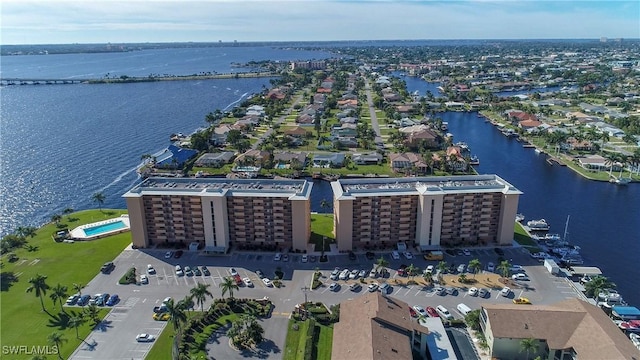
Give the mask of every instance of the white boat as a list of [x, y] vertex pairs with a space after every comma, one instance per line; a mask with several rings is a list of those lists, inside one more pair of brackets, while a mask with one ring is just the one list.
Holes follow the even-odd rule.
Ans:
[[631, 333], [629, 336], [633, 344], [640, 350], [640, 335], [639, 335], [635, 333]]
[[534, 151], [536, 154], [540, 154], [541, 152], [541, 150], [537, 148], [536, 147]]
[[619, 185], [626, 185], [630, 183], [631, 182], [631, 178], [619, 178], [615, 180], [615, 183]]
[[540, 219], [538, 220], [531, 220], [527, 222], [527, 225], [531, 231], [547, 231], [549, 230], [549, 226], [545, 219]]
[[523, 221], [525, 218], [525, 216], [523, 214], [519, 213], [517, 214], [516, 215], [516, 221], [519, 222]]
[[469, 161], [469, 165], [479, 165], [480, 163], [479, 158], [475, 155], [471, 156], [471, 157]]

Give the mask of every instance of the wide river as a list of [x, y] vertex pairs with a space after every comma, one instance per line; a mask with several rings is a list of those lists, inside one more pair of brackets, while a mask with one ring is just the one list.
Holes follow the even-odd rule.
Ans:
[[[38, 226], [67, 207], [78, 210], [96, 207], [90, 196], [99, 190], [106, 195], [105, 207], [125, 208], [121, 195], [139, 180], [135, 171], [142, 154], [156, 152], [167, 147], [169, 134], [176, 132], [189, 133], [205, 125], [204, 116], [213, 110], [228, 108], [269, 85], [269, 79], [230, 79], [224, 80], [188, 81], [126, 84], [8, 86], [1, 89], [0, 128], [0, 236], [22, 225]], [[640, 255], [640, 185], [619, 186], [586, 180], [567, 168], [548, 165], [542, 156], [503, 135], [474, 113], [443, 113], [442, 117], [456, 141], [465, 141], [480, 159], [479, 173], [496, 173], [523, 191], [518, 210], [529, 219], [545, 218], [552, 226], [552, 232], [562, 233], [569, 215], [569, 240], [581, 247], [585, 265], [597, 266], [616, 283], [624, 298], [633, 305], [640, 306], [640, 291], [637, 285], [640, 272], [637, 260]], [[183, 75], [209, 71], [225, 72], [242, 70], [231, 66], [232, 62], [242, 63], [251, 60], [284, 60], [326, 58], [329, 53], [256, 47], [250, 48], [171, 49], [117, 54], [85, 54], [2, 57], [2, 77], [85, 78], [126, 75], [143, 76], [151, 73]], [[321, 211], [319, 202], [332, 196], [327, 182], [316, 182], [312, 196], [312, 210]], [[410, 93], [418, 90], [422, 96], [436, 85], [409, 79], [406, 84]]]

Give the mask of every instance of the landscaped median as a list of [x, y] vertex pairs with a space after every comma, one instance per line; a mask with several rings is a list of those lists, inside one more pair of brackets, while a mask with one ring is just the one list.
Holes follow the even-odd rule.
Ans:
[[[11, 252], [18, 258], [10, 263], [3, 254], [2, 262], [0, 302], [2, 303], [0, 336], [4, 350], [10, 347], [23, 346], [28, 348], [49, 346], [53, 350], [52, 333], [59, 333], [62, 337], [58, 349], [62, 358], [68, 358], [89, 334], [93, 328], [91, 320], [77, 326], [77, 336], [71, 320], [84, 312], [80, 307], [64, 307], [64, 311], [49, 298], [53, 292], [64, 296], [60, 300], [63, 304], [67, 297], [77, 292], [73, 284], [85, 285], [100, 272], [100, 268], [105, 262], [113, 260], [131, 241], [130, 233], [123, 233], [91, 241], [77, 241], [73, 243], [56, 242], [52, 240], [51, 234], [62, 228], [72, 228], [80, 225], [115, 218], [127, 211], [102, 209], [77, 212], [61, 216], [57, 224], [53, 222], [45, 225], [35, 231], [34, 236], [25, 236], [27, 244]], [[45, 276], [44, 283], [48, 286], [41, 298], [37, 297], [35, 289], [29, 292], [26, 290], [31, 286], [30, 279], [35, 280], [38, 274]], [[27, 359], [33, 356], [25, 351], [17, 351], [11, 354], [2, 354], [12, 359]], [[110, 309], [101, 307], [96, 315], [99, 319], [103, 319]], [[41, 310], [43, 304], [46, 311]]]

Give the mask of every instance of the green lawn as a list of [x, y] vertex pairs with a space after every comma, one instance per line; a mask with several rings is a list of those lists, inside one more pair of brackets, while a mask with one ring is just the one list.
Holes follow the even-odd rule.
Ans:
[[[57, 229], [56, 224], [48, 224], [37, 230], [36, 237], [28, 239], [28, 244], [37, 247], [35, 251], [21, 249], [15, 250], [18, 260], [12, 263], [7, 261], [6, 255], [2, 257], [2, 288], [0, 294], [1, 311], [0, 334], [3, 346], [47, 346], [47, 336], [58, 330], [68, 340], [61, 345], [62, 358], [68, 358], [81, 342], [76, 337], [75, 329], [68, 327], [65, 314], [60, 312], [59, 304], [54, 307], [49, 295], [51, 290], [47, 291], [44, 300], [45, 308], [49, 311], [50, 315], [42, 311], [40, 301], [33, 293], [26, 293], [29, 279], [37, 274], [47, 275], [46, 283], [52, 288], [58, 284], [68, 287], [69, 296], [75, 292], [72, 287], [73, 283], [87, 284], [99, 271], [102, 264], [115, 258], [132, 240], [129, 232], [93, 241], [69, 243], [57, 243], [52, 240], [52, 235]], [[127, 212], [123, 210], [111, 210], [106, 209], [85, 211], [63, 216], [62, 224], [66, 224], [71, 229], [80, 225], [116, 217]], [[85, 338], [91, 331], [90, 325], [86, 324], [79, 328], [80, 337]], [[112, 275], [115, 282], [126, 269], [116, 268]], [[102, 309], [100, 314], [103, 318], [108, 313], [108, 309]], [[16, 360], [31, 357], [27, 355], [12, 357]], [[79, 308], [68, 308], [67, 313], [77, 312]], [[18, 281], [12, 282], [12, 277]]]
[[[285, 346], [283, 353], [283, 360], [303, 360], [306, 346], [307, 335], [311, 333], [310, 324], [310, 320], [298, 321], [291, 319], [289, 323]], [[315, 322], [315, 330], [314, 337], [318, 339], [313, 345], [314, 349], [311, 353], [317, 355], [313, 359], [320, 360], [331, 360], [333, 328], [329, 326], [325, 326]], [[298, 330], [293, 330], [294, 324], [297, 324]]]
[[317, 360], [331, 360], [332, 345], [333, 331], [333, 327], [320, 325], [320, 332], [318, 344], [316, 345], [317, 349]]
[[159, 336], [155, 341], [152, 348], [149, 352], [146, 357], [147, 359], [168, 360], [172, 360], [172, 349], [175, 333], [175, 331], [172, 324], [167, 324], [162, 332]]
[[325, 251], [330, 251], [330, 244], [335, 242], [335, 238], [333, 234], [333, 214], [311, 214], [311, 235], [310, 242], [315, 243], [315, 251], [321, 251], [322, 247], [323, 237], [326, 237], [325, 244]]

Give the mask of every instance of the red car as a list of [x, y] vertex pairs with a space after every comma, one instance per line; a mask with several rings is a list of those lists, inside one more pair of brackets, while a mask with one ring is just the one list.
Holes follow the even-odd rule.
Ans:
[[435, 309], [435, 308], [428, 306], [430, 307], [426, 307], [426, 309], [425, 309], [427, 313], [430, 317], [440, 317]]
[[409, 310], [411, 317], [415, 317], [413, 318], [417, 317], [417, 313], [416, 312], [413, 308], [409, 307]]

